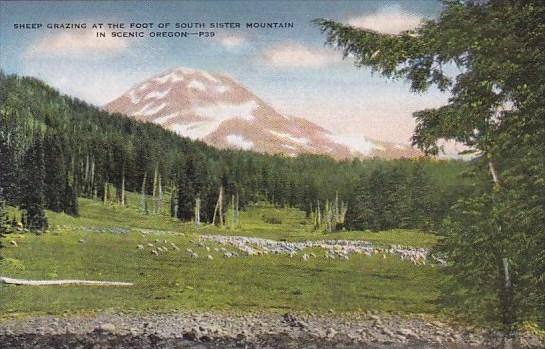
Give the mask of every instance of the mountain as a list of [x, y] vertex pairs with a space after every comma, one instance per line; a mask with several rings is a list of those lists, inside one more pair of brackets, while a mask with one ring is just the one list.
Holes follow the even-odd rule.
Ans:
[[208, 144], [220, 148], [234, 148], [275, 154], [279, 153], [294, 156], [305, 153], [329, 155], [337, 159], [344, 159], [354, 157], [371, 157], [394, 158], [419, 156], [419, 152], [409, 146], [376, 141], [361, 137], [337, 135], [303, 118], [291, 117], [281, 114], [240, 84], [226, 75], [181, 67], [160, 74], [136, 85], [120, 97], [104, 106], [107, 111], [126, 114], [138, 120], [152, 122], [183, 136], [204, 141]]

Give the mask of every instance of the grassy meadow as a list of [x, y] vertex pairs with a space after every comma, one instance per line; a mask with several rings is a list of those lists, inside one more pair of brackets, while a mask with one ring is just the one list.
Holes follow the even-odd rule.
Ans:
[[[303, 212], [290, 208], [275, 208], [267, 205], [253, 206], [241, 212], [240, 227], [222, 227], [204, 226], [197, 228], [192, 224], [181, 224], [164, 213], [157, 215], [145, 214], [137, 209], [138, 195], [130, 194], [128, 207], [117, 207], [86, 199], [80, 199], [80, 217], [76, 218], [47, 211], [50, 229], [42, 235], [28, 233], [12, 234], [4, 238], [3, 259], [0, 263], [0, 275], [17, 278], [42, 279], [83, 279], [134, 282], [132, 287], [73, 286], [0, 286], [0, 317], [36, 314], [54, 314], [105, 311], [173, 311], [177, 310], [280, 311], [347, 312], [372, 309], [376, 310], [434, 314], [438, 312], [440, 271], [430, 266], [417, 266], [394, 257], [354, 255], [347, 261], [325, 259], [322, 251], [314, 251], [319, 257], [304, 261], [299, 257], [290, 258], [286, 255], [244, 256], [226, 259], [212, 247], [222, 247], [209, 241], [210, 253], [196, 244], [199, 234], [243, 235], [290, 241], [317, 239], [361, 239], [384, 245], [397, 244], [410, 246], [429, 247], [436, 243], [435, 235], [420, 232], [397, 230], [381, 232], [342, 232], [326, 234], [313, 231]], [[180, 249], [155, 256], [150, 251], [137, 249], [138, 244], [157, 244], [157, 240], [176, 244]], [[190, 258], [187, 247], [199, 254], [199, 258]], [[276, 216], [275, 224], [265, 223]], [[12, 245], [9, 240], [16, 240], [18, 247]], [[212, 260], [205, 257], [212, 254]]]

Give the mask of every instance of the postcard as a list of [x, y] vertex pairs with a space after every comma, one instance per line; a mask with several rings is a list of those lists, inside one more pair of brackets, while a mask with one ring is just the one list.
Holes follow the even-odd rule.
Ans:
[[22, 1], [0, 0], [0, 348], [544, 348], [545, 337], [545, 3], [537, 0], [462, 0], [174, 1]]

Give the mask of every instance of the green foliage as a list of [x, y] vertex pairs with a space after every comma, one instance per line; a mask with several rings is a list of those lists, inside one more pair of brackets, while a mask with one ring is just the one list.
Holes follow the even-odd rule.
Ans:
[[44, 210], [45, 202], [44, 195], [45, 181], [45, 175], [44, 154], [42, 140], [38, 136], [25, 154], [23, 165], [23, 170], [24, 176], [22, 179], [22, 198], [21, 207], [24, 211], [25, 223], [25, 227], [31, 230], [38, 231], [44, 231], [47, 227], [47, 221]]
[[[511, 332], [516, 321], [535, 320], [545, 322], [545, 201], [545, 59], [545, 3], [540, 0], [521, 1], [517, 0], [462, 1], [446, 0], [439, 19], [425, 21], [420, 27], [395, 35], [382, 34], [322, 19], [315, 21], [327, 35], [327, 42], [354, 58], [356, 66], [367, 66], [389, 78], [407, 78], [413, 91], [422, 92], [433, 86], [450, 93], [449, 103], [445, 106], [413, 113], [417, 123], [412, 143], [427, 153], [435, 154], [439, 151], [438, 142], [442, 139], [455, 140], [468, 146], [478, 156], [475, 161], [476, 183], [474, 192], [456, 206], [442, 231], [447, 236], [443, 246], [452, 262], [451, 275], [460, 281], [466, 280], [458, 294], [477, 311], [489, 312], [504, 324], [506, 331]], [[495, 185], [481, 185], [488, 170]], [[512, 280], [508, 283], [505, 264]], [[462, 306], [464, 312], [469, 308]]]

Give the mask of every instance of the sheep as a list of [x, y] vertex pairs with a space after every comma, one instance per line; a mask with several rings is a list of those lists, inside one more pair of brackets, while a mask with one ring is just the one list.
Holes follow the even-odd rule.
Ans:
[[209, 260], [213, 260], [213, 257], [209, 254], [208, 256], [207, 254], [207, 259]]
[[11, 240], [10, 242], [14, 247], [18, 247], [18, 245], [16, 241], [15, 240]]
[[151, 253], [155, 255], [156, 256], [160, 255], [159, 254], [154, 248], [152, 251], [151, 249]]
[[198, 258], [198, 254], [194, 252], [190, 254], [190, 257], [193, 258]]
[[302, 256], [302, 258], [304, 261], [308, 261], [309, 257], [309, 255], [305, 254]]
[[140, 244], [138, 244], [137, 247], [137, 249], [142, 250], [144, 249], [144, 246]]
[[147, 246], [153, 248], [154, 246], [154, 244], [150, 243], [148, 243]]

